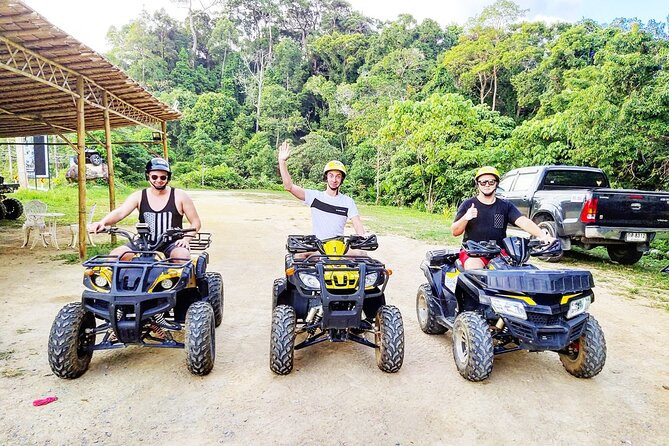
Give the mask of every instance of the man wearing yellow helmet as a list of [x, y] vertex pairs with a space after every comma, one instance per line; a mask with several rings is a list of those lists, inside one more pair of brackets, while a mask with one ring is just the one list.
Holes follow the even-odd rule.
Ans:
[[[463, 240], [485, 241], [494, 240], [499, 246], [506, 235], [507, 226], [509, 222], [519, 227], [545, 243], [551, 243], [554, 239], [543, 231], [530, 219], [522, 215], [515, 205], [508, 201], [494, 196], [501, 176], [495, 167], [485, 166], [477, 170], [475, 177], [475, 181], [478, 193], [475, 197], [465, 200], [458, 209], [454, 222], [451, 226], [453, 236], [465, 235]], [[461, 250], [460, 259], [465, 269], [481, 269], [487, 264], [487, 260], [482, 258], [469, 257], [465, 251]]]
[[287, 168], [287, 160], [290, 156], [290, 147], [286, 140], [280, 147], [278, 153], [279, 168], [284, 188], [297, 198], [305, 202], [311, 208], [313, 233], [316, 237], [322, 240], [343, 235], [345, 224], [350, 219], [357, 235], [364, 235], [365, 231], [354, 201], [346, 195], [340, 193], [339, 189], [346, 176], [346, 167], [339, 161], [334, 160], [327, 163], [323, 170], [323, 178], [326, 183], [326, 187], [324, 191], [305, 189], [293, 183]]

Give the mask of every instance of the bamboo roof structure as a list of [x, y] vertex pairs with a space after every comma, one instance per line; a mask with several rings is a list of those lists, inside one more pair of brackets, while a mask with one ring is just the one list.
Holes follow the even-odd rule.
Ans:
[[77, 79], [83, 80], [85, 125], [86, 131], [104, 129], [104, 110], [108, 109], [110, 126], [114, 128], [118, 127], [142, 125], [164, 134], [164, 122], [180, 119], [181, 115], [156, 98], [149, 92], [102, 56], [50, 23], [43, 17], [19, 0], [0, 0], [0, 138], [7, 137], [70, 133], [77, 132]]

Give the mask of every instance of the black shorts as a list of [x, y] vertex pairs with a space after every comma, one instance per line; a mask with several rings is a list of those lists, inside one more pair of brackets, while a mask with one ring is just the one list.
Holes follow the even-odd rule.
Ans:
[[[161, 252], [165, 255], [166, 259], [170, 257], [172, 251], [176, 248], [177, 248], [176, 242], [173, 242], [163, 246], [162, 248], [157, 250]], [[124, 245], [132, 250], [136, 250], [135, 249], [130, 242]]]

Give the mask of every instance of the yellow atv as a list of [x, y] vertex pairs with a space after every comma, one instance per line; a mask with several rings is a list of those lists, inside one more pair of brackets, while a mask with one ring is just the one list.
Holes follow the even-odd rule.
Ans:
[[[113, 227], [106, 232], [123, 235], [131, 242], [132, 258], [128, 260], [109, 255], [96, 256], [82, 264], [85, 268], [83, 281], [85, 288], [81, 302], [71, 303], [62, 308], [53, 322], [48, 344], [48, 359], [53, 373], [58, 377], [71, 379], [79, 377], [87, 370], [94, 351], [121, 348], [134, 344], [148, 347], [185, 349], [187, 368], [195, 375], [206, 375], [213, 369], [215, 356], [215, 328], [221, 324], [223, 309], [223, 285], [220, 273], [206, 271], [209, 258], [208, 253], [202, 252], [191, 259], [166, 259], [161, 250], [165, 245], [181, 238], [193, 229], [170, 229], [155, 241], [151, 240], [148, 225], [141, 223], [137, 225], [138, 234]], [[210, 234], [198, 233], [190, 244], [192, 251], [204, 251], [210, 244]]]
[[[378, 245], [375, 234], [368, 237], [354, 236], [339, 237], [321, 241], [314, 236], [290, 235], [287, 242], [288, 255], [285, 260], [285, 277], [275, 280], [273, 288], [273, 310], [270, 349], [270, 368], [274, 373], [283, 375], [290, 373], [293, 367], [294, 351], [325, 341], [337, 342], [352, 341], [375, 349], [377, 366], [382, 370], [389, 373], [397, 372], [403, 363], [404, 349], [404, 332], [401, 314], [395, 306], [386, 305], [384, 291], [391, 272], [383, 263], [363, 255], [346, 255], [350, 249], [370, 251], [377, 249]], [[301, 340], [296, 344], [298, 335]]]

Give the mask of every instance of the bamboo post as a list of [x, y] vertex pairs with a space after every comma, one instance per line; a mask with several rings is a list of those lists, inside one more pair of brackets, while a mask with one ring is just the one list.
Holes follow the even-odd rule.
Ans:
[[[108, 96], [106, 90], [103, 94], [103, 103], [104, 109], [103, 114], [104, 118], [105, 138], [105, 144], [107, 155], [108, 176], [109, 198], [110, 212], [115, 209], [115, 195], [114, 172], [114, 166], [112, 150], [111, 133], [109, 112], [108, 105]], [[116, 235], [112, 233], [111, 238], [112, 245], [116, 243]]]
[[163, 158], [168, 161], [168, 149], [167, 136], [166, 121], [161, 121], [162, 138], [163, 152]]
[[78, 76], [76, 85], [77, 91], [76, 105], [77, 117], [77, 136], [78, 158], [78, 180], [79, 202], [79, 251], [80, 259], [84, 260], [86, 253], [86, 241], [87, 237], [86, 216], [86, 188], [85, 145], [85, 136], [84, 95], [84, 79]]

